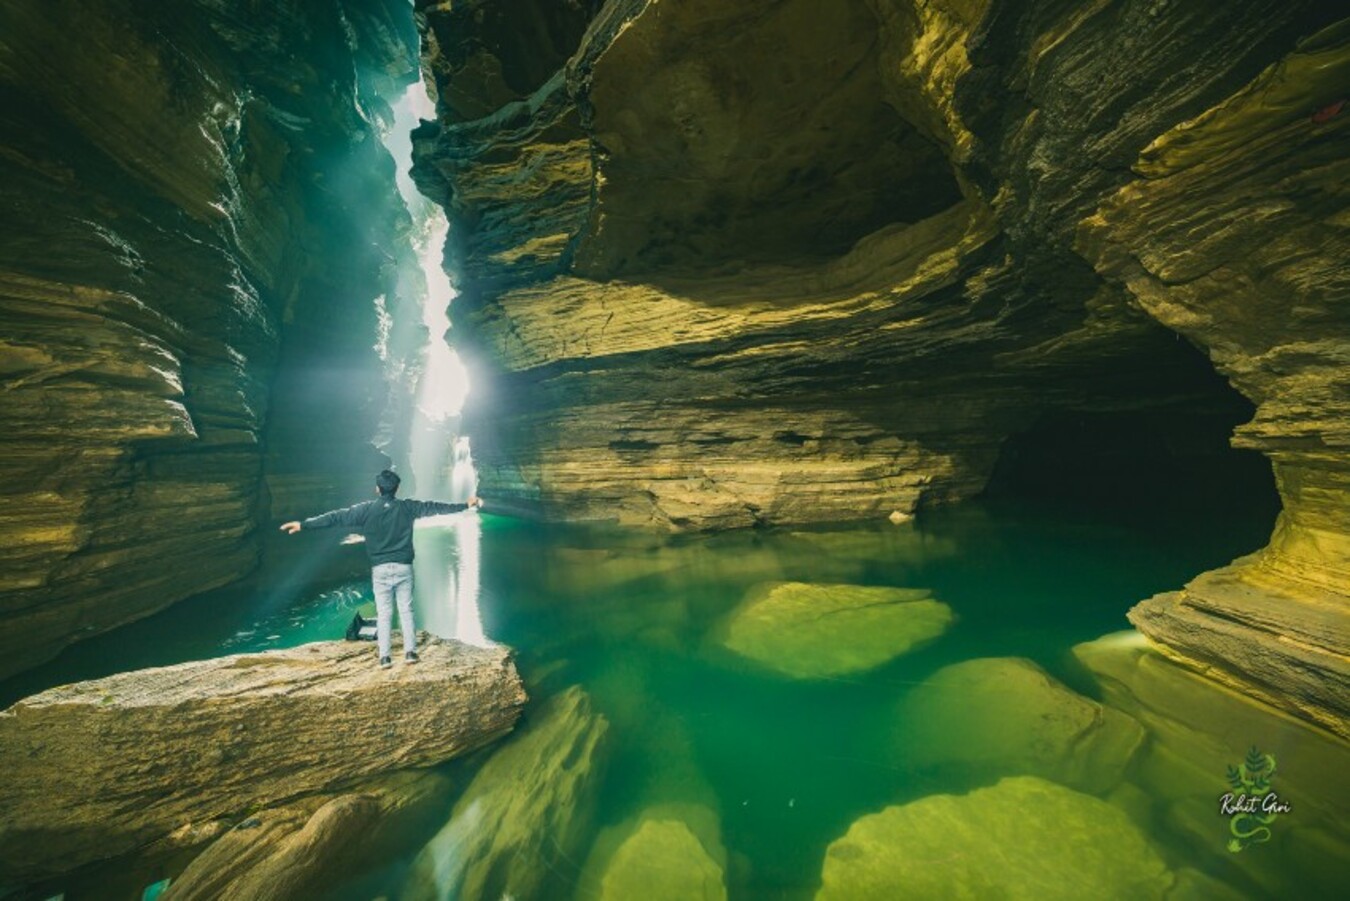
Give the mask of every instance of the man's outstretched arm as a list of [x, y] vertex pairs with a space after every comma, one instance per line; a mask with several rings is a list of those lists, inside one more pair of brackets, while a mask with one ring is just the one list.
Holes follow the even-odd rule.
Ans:
[[482, 503], [480, 499], [475, 496], [470, 498], [467, 503], [449, 503], [434, 501], [413, 501], [417, 506], [415, 510], [415, 516], [419, 518], [428, 516], [441, 515], [461, 512], [474, 507], [481, 507]]
[[353, 527], [362, 525], [371, 502], [365, 502], [353, 506], [332, 511], [300, 521], [291, 521], [283, 524], [280, 529], [288, 534], [294, 534], [304, 529], [317, 529], [335, 526], [342, 526]]

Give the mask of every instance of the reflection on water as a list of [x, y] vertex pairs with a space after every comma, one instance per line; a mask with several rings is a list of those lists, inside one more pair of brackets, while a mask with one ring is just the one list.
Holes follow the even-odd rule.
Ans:
[[[1271, 523], [1263, 516], [1082, 514], [971, 505], [930, 514], [916, 524], [757, 531], [675, 537], [623, 530], [547, 528], [470, 512], [423, 523], [417, 532], [417, 613], [425, 629], [475, 643], [511, 644], [532, 701], [517, 733], [486, 758], [454, 764], [460, 814], [407, 837], [400, 856], [374, 861], [324, 897], [461, 897], [620, 898], [635, 885], [716, 887], [733, 899], [810, 899], [827, 883], [834, 897], [906, 897], [866, 889], [867, 872], [914, 881], [934, 866], [971, 880], [1015, 873], [1024, 897], [1054, 897], [1038, 885], [1072, 886], [1085, 861], [1099, 859], [1168, 888], [1167, 898], [1314, 897], [1347, 876], [1345, 747], [1170, 668], [1133, 641], [1085, 643], [1122, 629], [1129, 605], [1263, 544]], [[233, 602], [247, 613], [223, 617], [220, 604], [189, 603], [71, 651], [97, 655], [104, 670], [336, 637], [370, 588], [365, 579], [267, 614], [260, 596]], [[888, 642], [842, 667], [767, 667], [724, 646], [729, 623], [775, 590], [765, 583], [864, 586], [835, 596], [817, 643], [837, 660], [859, 629], [873, 630], [879, 603], [912, 604], [929, 596], [952, 610], [951, 624], [929, 643]], [[1273, 826], [1273, 840], [1235, 855], [1227, 850], [1230, 824], [1215, 808], [1228, 768], [1254, 744], [1280, 759], [1279, 787], [1294, 809]], [[791, 654], [813, 655], [810, 605], [782, 603], [763, 621], [794, 630]], [[467, 889], [463, 839], [479, 815], [492, 817], [494, 841], [475, 842], [475, 890]], [[87, 676], [70, 653], [35, 677], [48, 683]], [[1019, 862], [1016, 868], [987, 865], [1002, 854]], [[915, 827], [927, 830], [923, 844], [903, 838]], [[1028, 797], [1045, 809], [1020, 808]]]

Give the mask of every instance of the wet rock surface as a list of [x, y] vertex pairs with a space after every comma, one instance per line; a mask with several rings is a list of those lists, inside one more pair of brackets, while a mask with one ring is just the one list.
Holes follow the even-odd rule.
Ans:
[[[1350, 845], [1344, 833], [1342, 810], [1350, 792], [1350, 780], [1344, 762], [1348, 749], [1343, 739], [1264, 703], [1222, 686], [1159, 653], [1138, 632], [1123, 632], [1075, 646], [1074, 655], [1100, 687], [1104, 704], [1127, 714], [1143, 725], [1147, 735], [1129, 777], [1170, 831], [1238, 872], [1251, 884], [1250, 893], [1284, 897], [1336, 893], [1350, 869]], [[1224, 849], [1228, 841], [1253, 826], [1220, 814], [1219, 797], [1232, 789], [1225, 776], [1229, 767], [1241, 763], [1253, 746], [1276, 757], [1276, 771], [1269, 783], [1278, 796], [1291, 804], [1291, 810], [1268, 823], [1268, 840], [1235, 854]], [[1292, 862], [1290, 866], [1272, 867], [1260, 852], [1267, 849]]]
[[376, 779], [354, 791], [334, 796], [322, 794], [288, 806], [260, 811], [237, 824], [192, 861], [160, 897], [166, 901], [221, 898], [280, 899], [313, 898], [365, 866], [384, 864], [387, 856], [398, 852], [397, 835], [410, 824], [440, 812], [449, 801], [451, 786], [447, 778], [436, 773], [412, 771]]
[[[422, 644], [422, 663], [382, 671], [365, 643], [330, 642], [144, 670], [51, 689], [0, 712], [0, 753], [12, 774], [0, 790], [0, 872], [25, 881], [67, 870], [93, 859], [113, 857], [192, 826], [228, 819], [388, 771], [427, 766], [473, 751], [510, 732], [526, 698], [507, 650], [432, 639]], [[376, 817], [363, 801], [352, 799], [329, 812], [336, 821]]]
[[948, 606], [934, 599], [928, 589], [908, 589], [854, 585], [850, 584], [766, 583], [751, 589], [744, 602], [717, 628], [715, 641], [720, 647], [771, 671], [798, 679], [829, 678], [871, 670], [940, 637], [953, 624], [955, 616]]

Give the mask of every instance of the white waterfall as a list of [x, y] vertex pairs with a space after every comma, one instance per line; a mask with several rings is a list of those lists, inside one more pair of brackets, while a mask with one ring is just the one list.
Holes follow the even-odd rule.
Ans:
[[[419, 361], [420, 375], [410, 389], [416, 392], [408, 450], [413, 485], [418, 498], [465, 502], [476, 493], [476, 480], [468, 438], [458, 433], [460, 412], [469, 388], [466, 369], [444, 338], [450, 327], [448, 309], [455, 293], [441, 262], [449, 225], [443, 210], [420, 194], [411, 180], [412, 151], [411, 133], [421, 119], [434, 118], [435, 112], [423, 83], [418, 81], [394, 107], [395, 119], [384, 141], [396, 161], [398, 186], [412, 220], [411, 240], [422, 273], [422, 322], [428, 333]], [[423, 520], [415, 534], [415, 609], [419, 627], [438, 635], [480, 645], [489, 643], [483, 632], [478, 606], [480, 525], [476, 511]]]
[[468, 438], [461, 436], [456, 439], [453, 450], [453, 459], [450, 484], [450, 497], [453, 502], [463, 502], [474, 496], [476, 490], [477, 476], [471, 458]]

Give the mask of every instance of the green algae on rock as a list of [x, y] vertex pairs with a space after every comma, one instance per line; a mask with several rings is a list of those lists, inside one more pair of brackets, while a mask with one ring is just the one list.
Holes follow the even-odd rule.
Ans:
[[1017, 658], [982, 658], [943, 667], [912, 692], [899, 704], [896, 727], [901, 758], [918, 767], [958, 770], [975, 777], [1034, 775], [1094, 794], [1102, 794], [1120, 781], [1144, 738], [1143, 728], [1126, 714], [1074, 693], [1031, 661]]
[[[597, 840], [597, 852], [584, 870], [583, 885], [596, 885], [596, 897], [609, 901], [643, 898], [653, 901], [725, 901], [727, 894], [725, 883], [726, 852], [715, 837], [717, 817], [712, 811], [688, 806], [671, 805], [645, 811], [634, 820], [621, 825]], [[706, 838], [708, 821], [713, 824], [713, 839]], [[597, 876], [589, 875], [596, 869], [601, 870]], [[603, 864], [597, 864], [596, 857], [603, 858]]]
[[757, 585], [718, 630], [717, 643], [737, 655], [786, 676], [801, 679], [826, 678], [866, 671], [877, 667], [943, 635], [956, 618], [948, 606], [932, 598], [929, 590], [840, 584], [815, 584], [796, 582], [773, 582]]
[[718, 796], [700, 767], [685, 719], [650, 701], [651, 691], [644, 691], [641, 712], [607, 697], [606, 709], [623, 711], [615, 719], [625, 738], [627, 753], [652, 764], [646, 777], [632, 786], [624, 801], [635, 813], [623, 817], [619, 823], [602, 829], [593, 843], [581, 871], [576, 897], [597, 897], [621, 901], [628, 898], [675, 899], [726, 899], [725, 881], [728, 857], [723, 838]]
[[863, 817], [827, 849], [817, 901], [852, 901], [889, 898], [942, 901], [954, 898], [1001, 898], [1007, 901], [1077, 901], [1086, 897], [1104, 901], [1166, 897], [1176, 880], [1156, 850], [1123, 812], [1103, 801], [1035, 777], [1019, 775], [962, 796], [934, 795]]
[[558, 873], [577, 857], [591, 829], [597, 795], [608, 754], [608, 720], [593, 710], [590, 697], [575, 685], [557, 695], [532, 714], [527, 725], [484, 764], [454, 808], [447, 823], [417, 856], [401, 896], [406, 901], [446, 898], [549, 897]]

